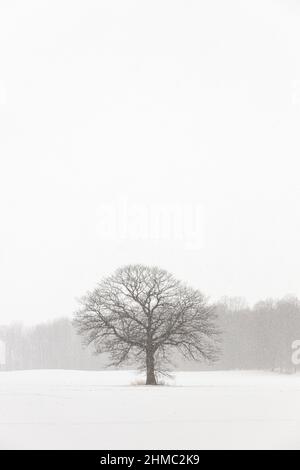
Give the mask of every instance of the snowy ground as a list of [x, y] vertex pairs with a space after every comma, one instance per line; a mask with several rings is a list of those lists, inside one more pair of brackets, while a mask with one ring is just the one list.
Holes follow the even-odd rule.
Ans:
[[276, 374], [224, 372], [179, 372], [170, 386], [148, 387], [134, 385], [138, 377], [132, 372], [29, 371], [0, 373], [0, 449], [7, 449], [74, 449], [139, 449], [190, 449], [247, 449], [300, 449], [300, 376], [280, 376]]

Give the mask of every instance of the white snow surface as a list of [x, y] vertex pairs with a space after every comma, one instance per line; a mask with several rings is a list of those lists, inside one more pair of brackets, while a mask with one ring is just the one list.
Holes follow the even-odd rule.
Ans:
[[44, 371], [0, 372], [0, 449], [200, 449], [300, 449], [300, 375], [282, 375], [253, 372], [178, 372], [165, 386], [149, 387], [139, 385], [140, 378], [135, 372], [121, 371], [104, 371], [96, 372], [52, 370]]

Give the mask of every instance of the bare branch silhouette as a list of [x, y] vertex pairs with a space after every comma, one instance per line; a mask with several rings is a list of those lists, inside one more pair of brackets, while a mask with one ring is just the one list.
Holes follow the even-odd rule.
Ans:
[[87, 344], [94, 343], [97, 353], [108, 352], [112, 360], [111, 364], [117, 366], [133, 360], [141, 365], [147, 372], [147, 384], [153, 385], [157, 383], [157, 373], [169, 362], [172, 355], [172, 350], [178, 350], [187, 358], [198, 360], [213, 361], [217, 359], [218, 353], [218, 336], [219, 332], [216, 326], [216, 318], [214, 306], [209, 305], [205, 297], [197, 290], [188, 287], [176, 279], [169, 273], [156, 267], [150, 267], [139, 265], [130, 265], [116, 271], [115, 274], [103, 280], [93, 292], [88, 292], [86, 296], [81, 299], [81, 308], [76, 314], [74, 322], [80, 334], [84, 335]]

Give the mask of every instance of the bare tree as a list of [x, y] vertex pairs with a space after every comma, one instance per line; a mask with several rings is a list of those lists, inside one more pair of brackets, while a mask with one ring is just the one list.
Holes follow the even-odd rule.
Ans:
[[207, 301], [199, 291], [187, 287], [167, 272], [158, 268], [139, 265], [130, 265], [116, 271], [114, 275], [104, 279], [93, 292], [88, 292], [86, 296], [81, 299], [81, 308], [76, 314], [74, 322], [80, 334], [85, 336], [87, 344], [94, 343], [97, 353], [108, 352], [112, 359], [111, 365], [118, 366], [125, 362], [133, 361], [138, 362], [147, 372], [147, 385], [155, 385], [157, 381], [157, 373], [162, 371], [162, 367], [171, 361], [172, 350], [178, 350], [187, 358], [212, 361], [216, 359], [218, 350], [217, 344], [218, 330], [215, 323], [216, 317], [213, 306], [208, 305]]

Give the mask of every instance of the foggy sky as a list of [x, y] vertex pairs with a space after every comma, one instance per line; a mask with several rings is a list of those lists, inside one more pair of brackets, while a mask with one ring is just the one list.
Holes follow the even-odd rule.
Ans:
[[[215, 299], [225, 295], [245, 296], [251, 302], [270, 296], [277, 297], [290, 293], [300, 295], [299, 131], [300, 127], [300, 7], [296, 0], [222, 1], [162, 0], [156, 1], [68, 0], [2, 0], [0, 4], [0, 198], [1, 214], [0, 237], [0, 324], [13, 321], [34, 322], [71, 315], [76, 305], [75, 299], [94, 286], [99, 279], [121, 265], [137, 262], [160, 265]], [[131, 207], [138, 203], [138, 210], [149, 215], [150, 209], [161, 205], [201, 209], [201, 241], [196, 249], [187, 248], [186, 240], [169, 239], [155, 240], [151, 236], [127, 237], [114, 230], [111, 239], [104, 233], [103, 214], [108, 207], [116, 215], [124, 200]]]

